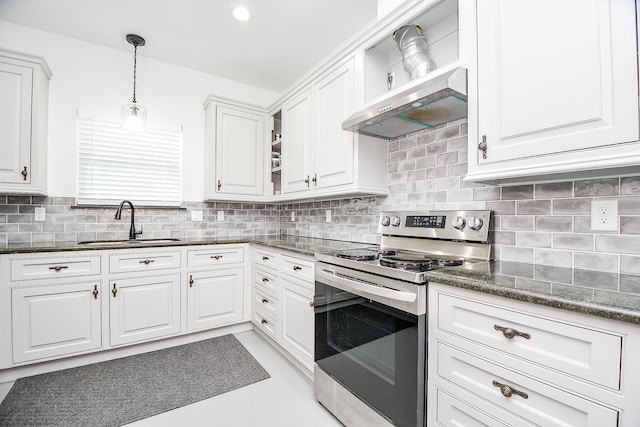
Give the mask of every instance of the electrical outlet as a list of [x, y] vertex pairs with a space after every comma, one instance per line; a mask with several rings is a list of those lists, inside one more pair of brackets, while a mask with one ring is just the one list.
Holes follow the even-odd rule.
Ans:
[[217, 213], [217, 220], [220, 221], [224, 221], [224, 212], [223, 210], [219, 210]]
[[296, 215], [295, 211], [292, 211], [290, 216], [291, 220], [291, 222], [294, 222], [296, 217]]
[[591, 229], [595, 231], [618, 231], [618, 200], [593, 200], [591, 203]]
[[203, 221], [203, 211], [199, 210], [193, 210], [195, 211], [191, 211], [191, 221], [194, 222], [199, 222]]
[[332, 210], [329, 209], [325, 210], [325, 222], [330, 223], [332, 219], [331, 218], [331, 211]]
[[36, 207], [34, 210], [34, 221], [41, 222], [45, 221], [46, 212], [45, 207]]

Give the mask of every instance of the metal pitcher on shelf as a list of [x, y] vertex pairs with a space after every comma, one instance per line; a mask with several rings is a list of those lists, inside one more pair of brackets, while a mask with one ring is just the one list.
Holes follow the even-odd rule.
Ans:
[[427, 74], [436, 69], [436, 63], [427, 55], [427, 40], [420, 26], [416, 25], [408, 25], [399, 28], [393, 33], [393, 37], [402, 53], [404, 67], [409, 73], [412, 80], [419, 78]]

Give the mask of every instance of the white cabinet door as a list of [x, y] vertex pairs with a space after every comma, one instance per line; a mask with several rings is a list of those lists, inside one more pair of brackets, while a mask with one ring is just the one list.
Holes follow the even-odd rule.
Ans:
[[0, 193], [15, 194], [29, 194], [46, 195], [47, 166], [48, 102], [49, 81], [51, 73], [46, 62], [43, 58], [17, 52], [0, 49]]
[[281, 328], [280, 339], [281, 345], [309, 369], [313, 371], [314, 331], [314, 313], [312, 305], [313, 295], [313, 291], [306, 286], [296, 283], [285, 276], [281, 276], [281, 294], [279, 298], [279, 302], [281, 306], [281, 313], [280, 324]]
[[84, 282], [78, 283], [15, 288], [11, 292], [13, 363], [17, 363], [93, 350], [101, 347], [100, 298], [100, 282]]
[[244, 284], [242, 267], [235, 267], [189, 274], [188, 281], [187, 304], [187, 330], [192, 331], [216, 327], [241, 321], [243, 316], [243, 288]]
[[283, 180], [282, 185], [283, 194], [298, 192], [307, 192], [311, 187], [312, 124], [311, 117], [311, 93], [309, 89], [305, 90], [286, 103], [282, 110], [282, 155], [281, 159]]
[[180, 274], [171, 274], [162, 276], [115, 280], [109, 281], [110, 319], [110, 345], [119, 345], [172, 335], [180, 332]]
[[[0, 153], [0, 183], [13, 183], [18, 184], [30, 182], [31, 165], [30, 161], [31, 141], [31, 108], [33, 69], [0, 62]], [[24, 170], [26, 176], [21, 175]]]
[[209, 96], [205, 102], [205, 200], [260, 200], [264, 196], [265, 168], [265, 145], [267, 141], [266, 125], [267, 113], [259, 108]]
[[245, 194], [252, 195], [262, 195], [264, 191], [264, 171], [265, 115], [236, 108], [218, 106], [216, 117], [217, 122], [216, 131], [216, 152], [217, 188], [219, 193]]
[[[599, 0], [534, 1], [486, 0], [477, 4], [477, 134], [470, 132], [469, 151], [469, 175], [502, 176], [511, 176], [556, 173], [571, 169], [571, 165], [593, 154], [589, 149], [639, 140], [635, 2]], [[484, 140], [486, 144], [486, 157], [477, 145]], [[572, 153], [563, 159], [553, 155], [560, 153]]]
[[342, 130], [342, 122], [354, 111], [354, 68], [352, 59], [324, 77], [313, 85], [314, 113], [314, 154], [315, 164], [313, 176], [314, 187], [323, 188], [339, 185], [352, 184], [354, 180], [354, 133]]

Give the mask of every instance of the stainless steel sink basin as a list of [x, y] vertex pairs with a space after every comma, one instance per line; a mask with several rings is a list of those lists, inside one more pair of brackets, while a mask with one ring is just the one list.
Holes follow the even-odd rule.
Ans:
[[133, 239], [119, 240], [104, 240], [84, 241], [78, 242], [79, 245], [96, 246], [123, 245], [148, 244], [152, 243], [154, 244], [171, 243], [180, 241], [180, 239], [174, 238], [159, 238], [155, 239], [139, 239], [131, 240]]

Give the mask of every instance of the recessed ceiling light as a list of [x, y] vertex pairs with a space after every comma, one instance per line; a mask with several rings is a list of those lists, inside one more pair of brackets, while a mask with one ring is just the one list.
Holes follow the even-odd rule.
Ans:
[[238, 6], [233, 9], [233, 15], [237, 20], [242, 21], [246, 21], [250, 19], [250, 14], [247, 8], [243, 6]]

